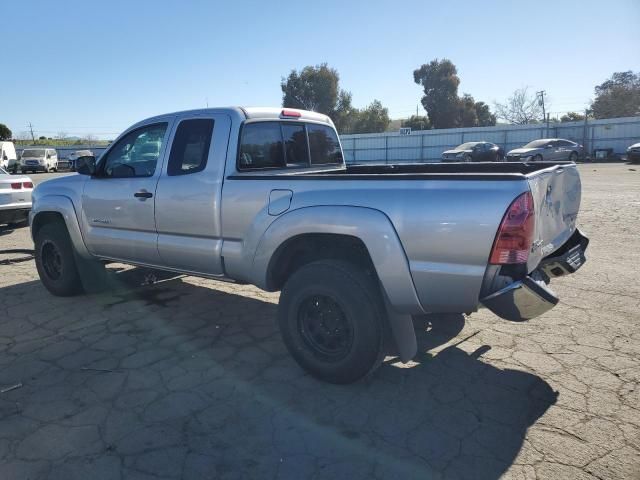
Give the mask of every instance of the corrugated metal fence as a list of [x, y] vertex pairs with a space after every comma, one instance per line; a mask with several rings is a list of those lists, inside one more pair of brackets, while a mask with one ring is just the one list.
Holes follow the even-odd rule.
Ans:
[[442, 152], [469, 141], [490, 141], [505, 148], [505, 153], [512, 149], [517, 148], [533, 140], [544, 138], [564, 138], [583, 144], [588, 155], [593, 155], [594, 150], [610, 148], [617, 154], [624, 153], [629, 145], [640, 141], [640, 116], [601, 120], [591, 120], [584, 122], [549, 123], [549, 128], [544, 124], [517, 126], [506, 126], [446, 129], [415, 131], [408, 135], [402, 135], [398, 132], [388, 132], [376, 134], [341, 135], [341, 140], [347, 163], [381, 162], [386, 163], [413, 162], [440, 162]]

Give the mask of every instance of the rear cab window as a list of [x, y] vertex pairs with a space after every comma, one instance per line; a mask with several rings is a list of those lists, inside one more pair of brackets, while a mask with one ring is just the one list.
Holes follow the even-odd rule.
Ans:
[[295, 121], [259, 121], [247, 123], [242, 127], [237, 165], [239, 170], [245, 170], [287, 168], [303, 168], [317, 165], [342, 164], [343, 159], [337, 135], [334, 129], [327, 125]]

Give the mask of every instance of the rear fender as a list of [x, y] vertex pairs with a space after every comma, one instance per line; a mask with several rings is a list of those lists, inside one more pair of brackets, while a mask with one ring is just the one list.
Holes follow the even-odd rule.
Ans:
[[358, 238], [364, 243], [372, 260], [383, 289], [394, 309], [400, 313], [417, 314], [424, 313], [417, 296], [410, 273], [408, 261], [401, 243], [391, 222], [386, 215], [377, 210], [359, 207], [341, 206], [320, 206], [301, 208], [290, 212], [280, 217], [270, 225], [261, 238], [255, 253], [251, 270], [253, 283], [264, 289], [268, 289], [268, 270], [271, 259], [277, 248], [286, 241], [299, 235], [316, 233], [346, 235]]

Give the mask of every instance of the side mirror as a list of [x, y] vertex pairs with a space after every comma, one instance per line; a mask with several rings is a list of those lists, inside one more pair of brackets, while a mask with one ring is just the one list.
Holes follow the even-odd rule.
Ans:
[[552, 148], [555, 146], [551, 144], [549, 144], [545, 145], [546, 150], [547, 149]]
[[95, 157], [87, 156], [77, 158], [75, 162], [76, 166], [76, 171], [80, 174], [93, 176], [96, 172], [96, 164]]

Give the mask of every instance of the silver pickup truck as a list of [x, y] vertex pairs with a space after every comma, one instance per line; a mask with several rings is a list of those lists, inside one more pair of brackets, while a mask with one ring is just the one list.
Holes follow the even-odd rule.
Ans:
[[97, 161], [87, 157], [76, 174], [44, 182], [35, 189], [30, 220], [38, 272], [45, 287], [54, 295], [71, 295], [92, 289], [103, 280], [105, 263], [117, 262], [254, 285], [268, 291], [281, 291], [278, 320], [284, 342], [298, 363], [316, 377], [335, 383], [352, 382], [372, 372], [390, 350], [406, 362], [417, 353], [412, 315], [447, 312], [472, 313], [483, 305], [505, 320], [523, 321], [544, 313], [559, 301], [548, 285], [551, 278], [575, 272], [583, 263], [588, 240], [576, 227], [582, 187], [575, 164], [479, 163], [346, 166], [336, 131], [328, 116], [308, 111], [273, 108], [220, 108], [173, 113], [147, 119], [126, 130]]

